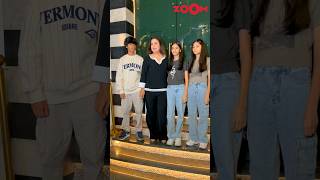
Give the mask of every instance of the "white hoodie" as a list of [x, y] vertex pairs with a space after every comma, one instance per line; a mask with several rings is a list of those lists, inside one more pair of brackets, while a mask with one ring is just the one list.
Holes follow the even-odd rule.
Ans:
[[116, 78], [116, 86], [120, 93], [121, 94], [130, 94], [138, 92], [140, 90], [139, 85], [141, 74], [143, 59], [140, 55], [135, 55], [131, 56], [127, 54], [120, 58], [117, 71]]
[[49, 104], [56, 104], [73, 101], [77, 99], [91, 95], [97, 92], [99, 83], [95, 82], [106, 78], [92, 77], [99, 75], [94, 71], [99, 71], [101, 76], [106, 76], [107, 72], [101, 70], [106, 68], [94, 66], [97, 54], [98, 37], [101, 18], [105, 0], [32, 0], [27, 19], [24, 30], [23, 28], [19, 52], [19, 66], [21, 69], [23, 77], [23, 84], [24, 90], [29, 96], [31, 103], [47, 100]]

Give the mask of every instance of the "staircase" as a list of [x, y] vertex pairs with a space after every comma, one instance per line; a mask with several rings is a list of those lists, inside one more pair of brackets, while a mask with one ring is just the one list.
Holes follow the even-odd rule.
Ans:
[[210, 153], [209, 149], [205, 150], [201, 150], [197, 147], [187, 147], [185, 143], [188, 137], [187, 117], [185, 118], [182, 133], [182, 147], [177, 147], [164, 145], [160, 143], [156, 144], [150, 144], [149, 137], [149, 131], [145, 120], [145, 116], [142, 117], [143, 125], [143, 133], [145, 137], [145, 141], [142, 143], [135, 140], [135, 131], [134, 127], [136, 122], [132, 118], [131, 123], [131, 137], [126, 141], [120, 141], [115, 138], [111, 141], [110, 156], [111, 157], [110, 164], [110, 179], [113, 180], [131, 180], [155, 179], [160, 180], [179, 179], [202, 180], [210, 179]]

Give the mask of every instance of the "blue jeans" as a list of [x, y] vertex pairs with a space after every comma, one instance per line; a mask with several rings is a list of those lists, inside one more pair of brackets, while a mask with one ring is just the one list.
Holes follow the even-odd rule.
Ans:
[[304, 137], [304, 116], [311, 83], [311, 74], [309, 68], [299, 68], [293, 69], [282, 67], [267, 67], [257, 66], [254, 70], [251, 80], [249, 98], [248, 121], [248, 139], [251, 161], [250, 168], [251, 174], [253, 179], [264, 180], [270, 180], [277, 179], [279, 174], [279, 155], [280, 147], [283, 156], [286, 180], [310, 180], [315, 178], [317, 146], [317, 137]]
[[236, 178], [237, 170], [238, 159], [242, 140], [242, 132], [236, 133], [232, 131], [233, 123], [234, 120], [232, 116], [237, 103], [239, 99], [240, 91], [240, 76], [238, 72], [229, 72], [231, 73], [218, 74], [214, 74], [211, 80], [213, 85], [211, 89], [211, 99], [212, 99], [210, 108], [211, 110], [211, 117], [213, 117], [211, 123], [211, 136], [213, 148], [213, 153], [215, 158], [215, 162], [217, 169], [218, 175], [218, 179], [223, 180], [231, 180]]
[[[196, 142], [204, 143], [208, 143], [207, 133], [208, 127], [209, 105], [205, 105], [204, 99], [207, 88], [207, 84], [205, 83], [194, 83], [189, 85], [188, 90], [188, 119], [189, 135], [189, 139]], [[197, 120], [197, 110], [199, 113], [199, 120]]]
[[[169, 139], [181, 138], [181, 130], [183, 125], [183, 121], [185, 109], [186, 104], [185, 103], [184, 104], [182, 99], [184, 92], [184, 84], [180, 84], [182, 85], [169, 85], [167, 88], [167, 135]], [[177, 118], [177, 123], [175, 123], [175, 109], [177, 109], [178, 119]]]

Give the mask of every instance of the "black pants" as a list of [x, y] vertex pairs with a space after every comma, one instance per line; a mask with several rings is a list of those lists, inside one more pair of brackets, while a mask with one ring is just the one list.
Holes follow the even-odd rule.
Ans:
[[167, 120], [166, 116], [167, 112], [167, 101], [166, 92], [150, 92], [146, 91], [145, 97], [147, 110], [146, 117], [147, 124], [150, 132], [150, 139], [167, 140]]

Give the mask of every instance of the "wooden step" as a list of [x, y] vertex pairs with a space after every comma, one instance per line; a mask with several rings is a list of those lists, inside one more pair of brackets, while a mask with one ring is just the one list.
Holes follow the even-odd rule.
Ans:
[[114, 171], [122, 172], [128, 175], [132, 175], [145, 179], [167, 180], [176, 180], [180, 179], [193, 180], [209, 180], [211, 176], [198, 174], [179, 171], [167, 169], [156, 167], [138, 164], [122, 161], [111, 159], [111, 165], [110, 167], [111, 173]]

